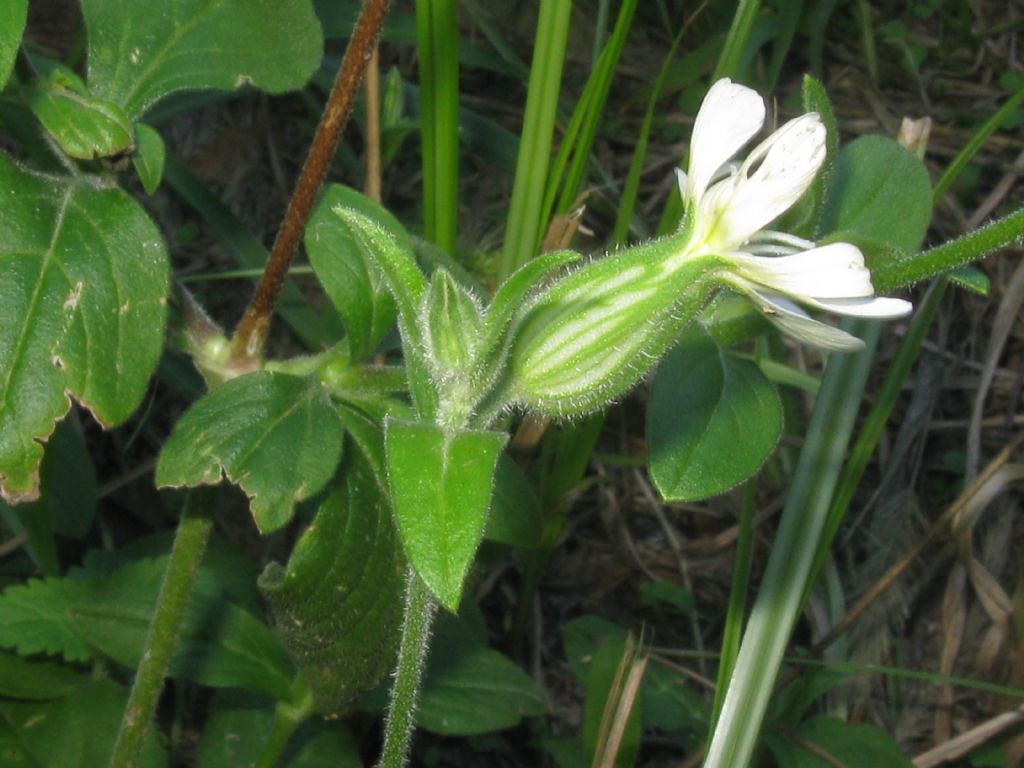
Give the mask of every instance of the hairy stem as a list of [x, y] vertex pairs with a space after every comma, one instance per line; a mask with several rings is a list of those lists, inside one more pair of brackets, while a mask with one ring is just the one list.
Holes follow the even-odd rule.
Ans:
[[306, 679], [300, 675], [296, 679], [292, 687], [292, 695], [289, 701], [278, 701], [275, 711], [274, 721], [266, 744], [256, 764], [256, 768], [273, 768], [278, 765], [288, 743], [294, 733], [314, 712], [314, 701], [312, 691]]
[[385, 729], [384, 742], [378, 768], [402, 768], [407, 764], [414, 722], [415, 710], [425, 664], [437, 601], [411, 567], [408, 571], [402, 634], [397, 664]]
[[153, 716], [163, 683], [177, 644], [179, 628], [212, 527], [217, 491], [217, 487], [200, 487], [190, 491], [180, 520], [140, 662], [109, 764], [111, 768], [129, 768], [135, 763]]
[[357, 94], [364, 69], [373, 52], [389, 6], [389, 0], [365, 0], [304, 164], [275, 240], [261, 279], [232, 339], [231, 361], [237, 365], [248, 363], [253, 366], [262, 353], [271, 317], [292, 260], [297, 249]]

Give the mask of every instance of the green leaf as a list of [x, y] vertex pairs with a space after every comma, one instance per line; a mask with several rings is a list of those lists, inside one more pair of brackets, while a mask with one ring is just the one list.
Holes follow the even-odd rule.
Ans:
[[821, 232], [828, 235], [828, 240], [852, 242], [863, 250], [869, 267], [873, 272], [883, 258], [891, 258], [894, 252], [909, 253], [919, 250], [931, 218], [932, 208], [932, 193], [927, 171], [918, 157], [891, 139], [880, 136], [864, 136], [845, 146], [834, 162], [827, 184]]
[[93, 464], [74, 419], [68, 419], [58, 425], [40, 467], [40, 496], [36, 501], [24, 503], [12, 508], [0, 500], [0, 514], [11, 530], [27, 536], [26, 550], [43, 575], [56, 576], [61, 569], [55, 535], [83, 539], [90, 530], [96, 509], [96, 483]]
[[[826, 768], [837, 763], [853, 768], [910, 768], [913, 764], [902, 752], [896, 742], [886, 733], [877, 727], [869, 725], [852, 725], [832, 716], [819, 716], [801, 723], [790, 737], [783, 733], [766, 729], [765, 741], [779, 764], [792, 768]], [[809, 750], [804, 744], [813, 744], [832, 757], [829, 762]]]
[[67, 579], [32, 579], [21, 585], [8, 587], [0, 597], [0, 646], [14, 649], [22, 655], [41, 653], [61, 656], [68, 662], [83, 662], [92, 659], [93, 652], [69, 613], [69, 605], [78, 600], [85, 591], [83, 584]]
[[[35, 761], [34, 766], [59, 766], [63, 768], [92, 768], [107, 765], [128, 699], [128, 691], [110, 680], [97, 680], [81, 687], [72, 696], [47, 702], [0, 702], [0, 722], [6, 723], [16, 735], [19, 747]], [[134, 764], [138, 768], [160, 768], [168, 765], [167, 757], [159, 743], [155, 729], [150, 729], [145, 738], [141, 752]]]
[[231, 380], [196, 402], [182, 417], [162, 449], [155, 477], [158, 486], [192, 486], [218, 483], [224, 475], [249, 494], [252, 514], [262, 534], [276, 530], [292, 519], [295, 503], [313, 495], [329, 481], [339, 463], [342, 447], [342, 426], [324, 389], [312, 379], [262, 371]]
[[344, 322], [352, 359], [359, 360], [371, 354], [394, 323], [398, 310], [374, 258], [364, 250], [364, 241], [354, 236], [347, 221], [334, 214], [333, 209], [338, 206], [358, 211], [391, 234], [398, 246], [411, 254], [412, 244], [404, 228], [398, 220], [381, 206], [355, 190], [333, 183], [327, 187], [311, 218], [306, 230], [305, 245], [312, 266], [325, 291]]
[[360, 692], [375, 685], [393, 666], [399, 636], [405, 570], [390, 510], [367, 464], [357, 451], [351, 450], [344, 475], [319, 506], [315, 520], [298, 541], [285, 568], [272, 562], [260, 577], [259, 584], [273, 611], [276, 629], [293, 660], [312, 688], [317, 711], [327, 714], [346, 709]]
[[951, 281], [960, 287], [982, 296], [988, 296], [990, 285], [990, 281], [987, 275], [975, 266], [971, 265], [966, 265], [950, 270], [947, 275]]
[[[201, 570], [180, 626], [179, 645], [169, 672], [171, 677], [188, 679], [211, 686], [241, 687], [281, 699], [288, 699], [292, 681], [292, 667], [274, 633], [255, 617], [223, 599], [221, 586], [208, 571]], [[132, 563], [110, 576], [89, 579], [69, 603], [68, 610], [71, 620], [91, 646], [125, 667], [135, 668], [141, 659], [155, 604], [166, 566], [166, 557]]]
[[71, 157], [84, 160], [91, 160], [130, 152], [134, 147], [134, 133], [131, 122], [117, 104], [91, 96], [75, 87], [77, 78], [73, 73], [65, 74], [63, 67], [55, 67], [48, 79], [40, 80], [27, 90], [27, 102], [29, 107], [64, 152]]
[[43, 700], [63, 697], [88, 680], [83, 673], [69, 666], [52, 662], [26, 659], [20, 656], [5, 652], [0, 652], [0, 695], [12, 698], [35, 700]]
[[375, 220], [354, 209], [335, 206], [333, 210], [347, 228], [350, 236], [366, 259], [375, 263], [383, 275], [396, 305], [412, 399], [421, 417], [430, 418], [436, 408], [437, 395], [430, 382], [423, 353], [424, 339], [418, 324], [418, 311], [427, 288], [427, 281], [417, 265], [412, 252], [392, 233]]
[[[709, 715], [707, 704], [679, 671], [652, 660], [647, 666], [641, 689], [643, 721], [645, 727], [673, 730], [696, 735], [702, 739], [706, 733]], [[628, 634], [625, 629], [599, 616], [585, 615], [566, 622], [562, 629], [563, 645], [573, 676], [581, 683], [588, 680], [595, 656], [601, 648], [608, 644], [616, 644], [621, 650]]]
[[[610, 636], [596, 649], [590, 663], [585, 683], [586, 693], [584, 705], [582, 736], [586, 752], [593, 760], [602, 736], [602, 723], [610, 695], [616, 694], [616, 688], [622, 681], [618, 676], [624, 660], [628, 663], [636, 656], [627, 649], [630, 644], [624, 637]], [[625, 724], [620, 748], [615, 758], [614, 765], [621, 768], [633, 766], [642, 736], [642, 700], [636, 699]]]
[[[141, 658], [154, 607], [166, 565], [166, 557], [132, 563], [108, 575], [87, 575], [85, 579], [57, 578], [29, 581], [25, 584], [8, 588], [0, 598], [0, 646], [14, 648], [23, 655], [42, 652], [62, 656], [68, 661], [89, 661], [96, 651], [129, 668], [135, 668]], [[203, 568], [181, 624], [180, 644], [169, 674], [213, 686], [244, 687], [286, 700], [292, 683], [292, 666], [272, 631], [247, 612], [224, 600], [223, 584], [214, 571]]]
[[646, 429], [651, 477], [662, 496], [669, 500], [692, 500], [720, 493], [738, 484], [756, 472], [773, 450], [782, 429], [782, 408], [775, 390], [754, 363], [727, 355], [705, 333], [689, 332], [678, 346], [662, 361], [653, 385], [646, 416]]
[[148, 195], [154, 194], [162, 179], [166, 156], [166, 147], [160, 134], [154, 129], [144, 123], [135, 123], [135, 140], [136, 150], [132, 157], [132, 161], [144, 189]]
[[38, 496], [39, 468], [44, 442], [70, 406], [69, 395], [81, 401], [104, 427], [123, 422], [139, 404], [163, 347], [168, 279], [167, 255], [159, 232], [137, 203], [120, 189], [102, 188], [90, 179], [57, 180], [23, 171], [0, 153], [0, 187], [7, 195], [0, 209], [0, 353], [0, 495], [10, 502], [30, 500]]
[[692, 741], [691, 748], [696, 748], [703, 743], [709, 724], [709, 704], [694, 687], [691, 681], [677, 669], [653, 660], [647, 666], [641, 690], [641, 698], [644, 726], [682, 733]]
[[455, 612], [460, 601], [465, 577], [481, 539], [491, 499], [496, 462], [508, 436], [504, 433], [477, 431], [447, 432], [437, 425], [388, 419], [385, 423], [385, 441], [389, 482], [396, 520], [406, 552], [415, 570], [442, 604]]
[[[258, 764], [273, 724], [274, 712], [266, 701], [245, 692], [228, 689], [217, 693], [200, 737], [197, 765], [203, 768], [244, 768]], [[318, 719], [305, 722], [289, 740], [287, 748], [277, 764], [289, 768], [362, 768], [362, 763], [357, 745], [343, 721]]]
[[233, 90], [249, 83], [274, 94], [300, 88], [321, 63], [323, 36], [309, 0], [171, 0], [155, 5], [128, 0], [82, 0], [82, 10], [88, 32], [88, 83], [94, 95], [120, 105], [131, 119], [137, 118], [164, 96], [177, 91], [207, 89]]
[[53, 533], [69, 538], [84, 539], [91, 529], [96, 510], [96, 477], [92, 460], [82, 436], [71, 419], [63, 422], [57, 427], [41, 466], [41, 497], [33, 506], [37, 506], [39, 513], [47, 516]]
[[484, 537], [490, 540], [522, 547], [536, 547], [540, 545], [543, 525], [541, 503], [536, 491], [517, 464], [505, 454], [498, 459], [495, 477], [492, 507], [487, 519]]
[[681, 585], [664, 580], [641, 583], [639, 588], [642, 605], [649, 607], [660, 607], [666, 605], [671, 606], [683, 614], [693, 614], [696, 609], [695, 601], [691, 592]]
[[4, 87], [11, 72], [20, 44], [26, 21], [28, 0], [7, 0], [0, 9], [0, 90]]
[[429, 731], [444, 735], [474, 735], [515, 726], [523, 717], [546, 715], [548, 708], [545, 697], [531, 678], [505, 656], [485, 645], [460, 621], [452, 617], [439, 622], [434, 635], [420, 702], [416, 712], [416, 724]]

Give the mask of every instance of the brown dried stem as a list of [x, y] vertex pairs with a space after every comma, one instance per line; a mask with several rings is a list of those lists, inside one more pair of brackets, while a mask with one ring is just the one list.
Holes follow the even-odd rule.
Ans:
[[261, 279], [232, 339], [231, 364], [254, 367], [263, 350], [272, 314], [288, 271], [341, 136], [342, 130], [349, 116], [367, 63], [376, 45], [389, 5], [389, 0], [365, 0], [362, 7], [312, 143], [276, 237]]

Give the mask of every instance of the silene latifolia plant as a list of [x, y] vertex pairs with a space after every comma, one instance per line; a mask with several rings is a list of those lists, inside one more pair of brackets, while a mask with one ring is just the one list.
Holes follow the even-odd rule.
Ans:
[[[860, 318], [899, 318], [911, 311], [908, 301], [876, 297], [861, 251], [851, 243], [835, 242], [822, 245], [765, 228], [807, 193], [826, 157], [826, 128], [816, 113], [807, 113], [782, 125], [739, 162], [734, 159], [762, 128], [766, 107], [757, 92], [723, 78], [711, 86], [695, 121], [688, 173], [678, 175], [685, 211], [677, 233], [582, 264], [578, 255], [567, 251], [543, 255], [514, 273], [497, 291], [488, 309], [441, 268], [428, 280], [386, 231], [350, 210], [337, 210], [374, 254], [396, 300], [409, 381], [418, 418], [410, 422], [389, 416], [385, 424], [388, 472], [397, 523], [410, 562], [403, 635], [385, 748], [385, 765], [398, 765], [404, 755], [435, 602], [456, 611], [467, 571], [483, 531], [493, 470], [506, 435], [488, 431], [511, 409], [565, 419], [596, 411], [624, 394], [649, 372], [718, 291], [730, 290], [746, 296], [760, 313], [794, 338], [826, 350], [847, 351], [860, 349], [860, 339], [812, 317], [801, 307]], [[444, 516], [450, 526], [438, 528], [445, 541], [427, 536], [422, 517]], [[437, 549], [459, 554], [442, 564]]]
[[[830, 501], [862, 395], [879, 319], [904, 316], [911, 304], [877, 296], [967, 264], [1021, 237], [1023, 210], [949, 243], [920, 251], [933, 207], [974, 149], [967, 149], [933, 189], [919, 156], [887, 138], [866, 135], [839, 150], [826, 93], [812, 77], [803, 80], [803, 113], [755, 143], [765, 120], [765, 102], [752, 90], [717, 76], [698, 112], [672, 233], [591, 260], [568, 250], [537, 254], [538, 242], [584, 185], [592, 134], [637, 2], [626, 1], [578, 108], [590, 127], [567, 133], [549, 165], [571, 2], [542, 1], [504, 247], [495, 261], [504, 277], [488, 300], [454, 261], [458, 204], [458, 20], [455, 3], [416, 3], [419, 38], [424, 242], [369, 195], [324, 182], [388, 12], [387, 0], [363, 0], [270, 252], [164, 142], [165, 121], [199, 104], [184, 92], [254, 90], [272, 94], [299, 90], [324, 68], [324, 28], [311, 0], [145, 3], [126, 0], [81, 0], [84, 41], [65, 64], [25, 39], [28, 0], [5, 0], [0, 17], [0, 232], [0, 518], [16, 539], [7, 573], [20, 579], [0, 593], [0, 713], [10, 735], [2, 749], [34, 765], [162, 766], [169, 760], [156, 715], [175, 709], [170, 751], [191, 754], [193, 727], [200, 724], [199, 765], [306, 763], [306, 748], [325, 751], [325, 764], [361, 764], [362, 749], [341, 717], [387, 708], [381, 766], [397, 768], [408, 760], [413, 727], [458, 736], [496, 731], [548, 711], [537, 682], [470, 629], [472, 566], [483, 539], [534, 550], [522, 569], [521, 625], [564, 520], [558, 500], [579, 483], [599, 430], [597, 413], [654, 371], [646, 437], [651, 482], [666, 499], [687, 502], [719, 493], [750, 478], [772, 453], [782, 429], [782, 402], [762, 368], [727, 348], [772, 328], [830, 353], [754, 605], [744, 615], [744, 584], [733, 589], [721, 656], [706, 768], [748, 765], [817, 554], [829, 546]], [[165, 493], [128, 494], [124, 505], [149, 504], [135, 533], [180, 512], [174, 536], [119, 545], [121, 529], [97, 536], [95, 475], [76, 419], [87, 411], [103, 428], [125, 424], [148, 398], [153, 379], [188, 406], [165, 439], [161, 407], [144, 407], [137, 434], [161, 436], [153, 483]], [[229, 338], [174, 274], [165, 234], [137, 198], [163, 188], [189, 207], [241, 266], [260, 265], [257, 289]], [[268, 562], [257, 575], [254, 554], [216, 535], [224, 481], [238, 486], [260, 535], [302, 530], [284, 563]], [[548, 436], [527, 472], [504, 454], [510, 426], [522, 414], [568, 423]], [[398, 71], [387, 77], [378, 130], [371, 128], [372, 98], [365, 101], [368, 168], [373, 135], [403, 137], [416, 128], [403, 114], [404, 83]], [[311, 308], [288, 275], [301, 244], [327, 302]], [[264, 353], [272, 317], [286, 324], [306, 354], [275, 360]], [[199, 714], [191, 712], [191, 684], [214, 690]], [[622, 204], [615, 239], [624, 238], [634, 205]], [[150, 451], [125, 477], [148, 477]], [[162, 697], [168, 677], [186, 686]], [[586, 708], [607, 696], [590, 687]], [[643, 167], [639, 138], [633, 179]], [[839, 328], [817, 318], [842, 315]]]

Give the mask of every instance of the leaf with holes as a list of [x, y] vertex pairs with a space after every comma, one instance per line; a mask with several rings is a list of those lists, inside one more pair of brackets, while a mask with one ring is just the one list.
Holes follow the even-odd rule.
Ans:
[[295, 503], [313, 495], [329, 481], [339, 463], [342, 447], [342, 425], [323, 388], [313, 380], [284, 374], [261, 371], [231, 380], [200, 399], [184, 414], [161, 451], [155, 479], [159, 486], [215, 485], [225, 476], [249, 494], [252, 514], [262, 534], [276, 530], [292, 519]]
[[94, 96], [116, 103], [132, 118], [137, 118], [164, 96], [176, 91], [206, 89], [232, 90], [249, 83], [274, 94], [300, 88], [320, 64], [322, 52], [322, 32], [309, 0], [166, 0], [157, 4], [126, 0], [82, 0], [82, 10], [88, 32], [88, 84]]
[[119, 189], [101, 187], [93, 180], [57, 179], [24, 171], [0, 152], [0, 291], [0, 494], [11, 503], [37, 498], [42, 445], [70, 406], [70, 396], [81, 402], [104, 427], [123, 422], [137, 408], [162, 350], [169, 278], [167, 254], [158, 230], [137, 203]]

